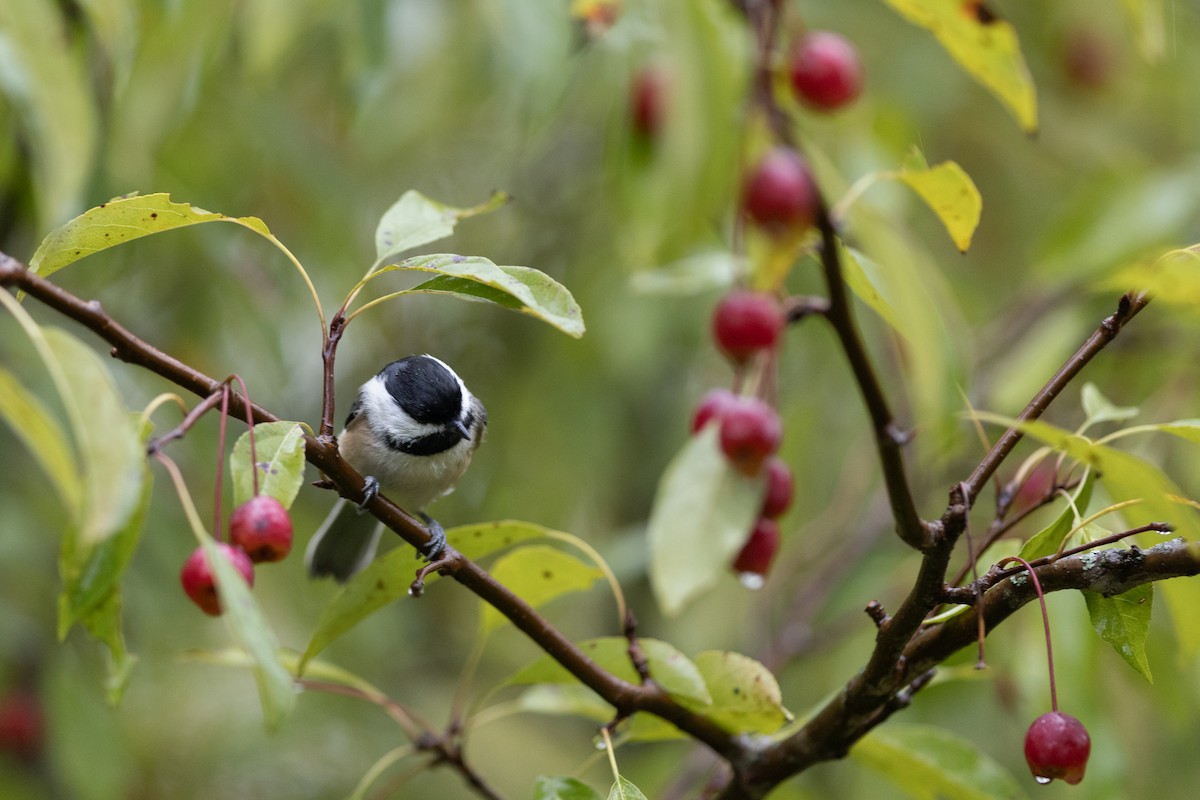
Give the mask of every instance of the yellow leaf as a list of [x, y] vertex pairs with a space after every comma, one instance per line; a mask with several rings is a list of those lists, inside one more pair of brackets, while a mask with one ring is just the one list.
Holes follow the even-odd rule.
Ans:
[[997, 97], [1017, 120], [1023, 131], [1031, 133], [1037, 130], [1036, 90], [1022, 54], [1015, 31], [1010, 24], [999, 18], [980, 0], [886, 0], [897, 12], [913, 23], [929, 30], [962, 68]]
[[969, 248], [973, 234], [978, 225], [982, 208], [982, 199], [978, 190], [969, 176], [956, 162], [946, 161], [933, 167], [918, 170], [907, 169], [894, 173], [894, 177], [912, 188], [937, 215], [947, 230], [958, 249], [964, 252]]

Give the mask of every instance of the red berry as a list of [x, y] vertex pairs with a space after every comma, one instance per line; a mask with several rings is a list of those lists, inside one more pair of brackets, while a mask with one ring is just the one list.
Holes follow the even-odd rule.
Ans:
[[287, 511], [277, 499], [269, 495], [259, 494], [237, 507], [231, 515], [229, 525], [231, 543], [241, 548], [255, 563], [279, 561], [289, 554], [293, 541], [293, 527]]
[[1083, 724], [1077, 719], [1065, 713], [1054, 711], [1038, 717], [1030, 727], [1026, 735], [1024, 747], [1026, 759], [1032, 773], [1039, 783], [1047, 783], [1056, 778], [1061, 779], [1072, 785], [1078, 784], [1083, 778], [1090, 751], [1090, 738]]
[[717, 345], [734, 363], [743, 363], [759, 352], [775, 346], [785, 325], [785, 318], [779, 303], [773, 296], [762, 292], [736, 291], [723, 298], [716, 308], [712, 320], [712, 334]]
[[790, 66], [790, 76], [793, 88], [798, 99], [812, 108], [824, 111], [835, 110], [850, 103], [858, 97], [862, 88], [863, 72], [856, 48], [846, 39], [838, 34], [825, 31], [816, 31], [801, 38], [793, 50]]
[[[181, 584], [185, 592], [200, 609], [209, 615], [216, 616], [222, 613], [214, 577], [203, 547], [198, 547], [184, 563], [180, 576]], [[248, 584], [252, 586], [254, 581], [253, 564], [244, 551], [225, 542], [217, 542], [218, 551], [242, 574]]]
[[748, 588], [760, 588], [779, 548], [780, 542], [780, 529], [776, 521], [760, 517], [742, 548], [734, 559], [732, 567]]
[[757, 475], [765, 462], [778, 448], [782, 438], [782, 424], [776, 411], [766, 403], [756, 398], [740, 398], [726, 410], [722, 417], [719, 437], [720, 447], [735, 469], [749, 476]]
[[785, 147], [778, 147], [764, 155], [748, 176], [743, 189], [743, 208], [750, 218], [763, 227], [776, 232], [782, 230], [801, 231], [809, 227], [815, 218], [818, 201], [817, 192], [807, 163], [797, 152]]
[[794, 496], [794, 477], [788, 466], [781, 459], [773, 457], [767, 463], [767, 486], [761, 513], [763, 517], [770, 519], [777, 519], [790, 507]]
[[44, 719], [41, 705], [37, 696], [32, 691], [21, 689], [13, 689], [0, 700], [0, 751], [11, 753], [25, 760], [33, 760], [40, 754], [44, 740]]
[[640, 135], [652, 139], [659, 135], [666, 121], [670, 94], [670, 75], [660, 67], [648, 66], [640, 70], [634, 77], [630, 93], [630, 108], [634, 130]]
[[694, 412], [691, 424], [691, 430], [693, 434], [698, 433], [709, 422], [714, 419], [720, 420], [723, 416], [726, 409], [730, 408], [738, 402], [737, 396], [727, 389], [715, 389], [710, 391], [704, 396]]

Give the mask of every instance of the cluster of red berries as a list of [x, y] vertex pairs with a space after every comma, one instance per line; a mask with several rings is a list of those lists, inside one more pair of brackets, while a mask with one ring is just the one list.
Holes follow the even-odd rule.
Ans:
[[[719, 425], [718, 440], [723, 454], [738, 472], [751, 477], [765, 474], [767, 486], [759, 518], [733, 563], [733, 568], [748, 585], [760, 586], [780, 545], [780, 532], [777, 520], [791, 505], [794, 492], [794, 479], [787, 465], [775, 455], [782, 440], [782, 424], [776, 409], [758, 397], [742, 396], [725, 389], [716, 389], [707, 393], [693, 414], [691, 429], [694, 434], [711, 423]], [[723, 298], [713, 315], [712, 336], [722, 353], [740, 369], [745, 367], [760, 354], [770, 352], [777, 345], [786, 323], [782, 308], [773, 296], [761, 292], [735, 291]]]
[[[258, 494], [236, 508], [229, 519], [229, 542], [217, 542], [218, 550], [236, 569], [251, 587], [254, 582], [254, 563], [278, 562], [287, 556], [292, 547], [293, 529], [289, 514], [280, 501], [270, 495]], [[188, 597], [207, 614], [215, 616], [222, 613], [212, 568], [203, 547], [198, 547], [185, 562], [180, 573], [181, 585]]]

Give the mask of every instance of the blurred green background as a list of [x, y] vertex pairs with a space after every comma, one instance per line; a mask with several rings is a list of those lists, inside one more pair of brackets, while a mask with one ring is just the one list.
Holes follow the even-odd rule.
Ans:
[[[490, 410], [489, 438], [457, 492], [434, 509], [445, 525], [514, 517], [569, 531], [595, 544], [617, 571], [647, 634], [691, 652], [722, 647], [762, 658], [778, 671], [787, 706], [799, 715], [848, 680], [869, 651], [874, 629], [860, 609], [872, 598], [893, 607], [914, 575], [915, 559], [891, 537], [865, 417], [831, 335], [815, 322], [788, 333], [778, 392], [799, 499], [785, 521], [785, 549], [766, 589], [751, 594], [731, 578], [676, 620], [657, 615], [645, 579], [644, 525], [660, 472], [684, 440], [691, 407], [708, 388], [729, 383], [729, 369], [708, 342], [708, 316], [720, 290], [678, 297], [635, 292], [630, 278], [653, 267], [728, 247], [750, 43], [742, 18], [720, 0], [628, 2], [612, 30], [590, 37], [565, 0], [75, 0], [2, 0], [0, 25], [0, 250], [26, 261], [48, 230], [117, 194], [161, 191], [214, 212], [261, 217], [307, 267], [330, 310], [371, 263], [377, 218], [408, 188], [466, 207], [503, 188], [515, 199], [500, 211], [464, 223], [438, 249], [540, 268], [572, 289], [590, 330], [576, 342], [529, 318], [442, 297], [408, 298], [363, 315], [339, 350], [340, 403], [384, 362], [410, 352], [430, 352], [451, 363]], [[873, 187], [849, 221], [879, 264], [899, 275], [926, 338], [904, 343], [863, 307], [862, 322], [902, 419], [919, 433], [908, 456], [922, 514], [935, 517], [982, 450], [961, 415], [960, 386], [976, 407], [1012, 415], [1115, 304], [1104, 277], [1152, 247], [1200, 241], [1199, 12], [1196, 2], [1166, 1], [1161, 54], [1150, 59], [1133, 20], [1161, 4], [1086, 0], [989, 4], [1016, 26], [1039, 93], [1040, 132], [1026, 137], [994, 98], [963, 74], [933, 39], [878, 2], [785, 2], [797, 23], [840, 31], [859, 46], [867, 73], [865, 96], [835, 117], [796, 112], [797, 133], [831, 202], [866, 171], [895, 168], [914, 145], [932, 162], [957, 160], [979, 185], [985, 208], [973, 248], [961, 256], [929, 211], [898, 187]], [[62, 646], [54, 641], [58, 508], [9, 430], [0, 428], [0, 688], [31, 681], [47, 705], [47, 752], [34, 764], [0, 753], [0, 798], [345, 797], [373, 762], [403, 740], [379, 709], [344, 698], [307, 693], [280, 732], [265, 733], [249, 673], [179, 659], [186, 650], [227, 646], [227, 629], [197, 612], [178, 589], [178, 568], [195, 543], [160, 472], [142, 547], [125, 582], [126, 636], [140, 660], [122, 705], [105, 706], [103, 649], [75, 631]], [[1200, 671], [1175, 657], [1164, 612], [1156, 613], [1150, 687], [1091, 632], [1081, 598], [1051, 598], [1061, 703], [1091, 729], [1095, 748], [1085, 785], [1036, 787], [1021, 760], [1023, 730], [1048, 705], [1040, 620], [1032, 606], [989, 638], [989, 671], [950, 670], [897, 721], [939, 724], [974, 741], [1041, 797], [1189, 797], [1200, 776], [1192, 751], [1200, 733]], [[315, 423], [319, 411], [320, 333], [302, 282], [268, 243], [233, 226], [202, 226], [146, 239], [93, 257], [55, 279], [104, 308], [138, 334], [211, 375], [242, 374], [255, 400], [285, 417]], [[478, 624], [478, 601], [447, 581], [376, 615], [324, 654], [441, 725]], [[1118, 404], [1143, 406], [1142, 421], [1197, 416], [1196, 315], [1154, 304], [1085, 375]], [[512, 714], [480, 726], [467, 740], [471, 764], [508, 797], [528, 797], [536, 774], [577, 772], [598, 787], [611, 781], [593, 746], [594, 725], [573, 719]], [[298, 556], [259, 572], [255, 591], [284, 645], [302, 649], [335, 586], [309, 583]], [[778, 798], [897, 796], [897, 790], [852, 760], [817, 767], [779, 790]], [[630, 132], [629, 80], [646, 63], [664, 64], [673, 77], [667, 126], [652, 144]], [[695, 761], [686, 743], [623, 748], [621, 769], [651, 797], [669, 796], [674, 779]], [[208, 418], [173, 451], [203, 512], [212, 498], [217, 420]], [[611, 599], [600, 589], [550, 605], [546, 613], [575, 638], [616, 633]], [[520, 635], [504, 630], [489, 645], [471, 697], [490, 704], [513, 696], [486, 692], [537, 653]], [[36, 387], [46, 380], [11, 318], [0, 316], [0, 362]], [[1195, 497], [1200, 477], [1190, 450], [1154, 439], [1136, 443]], [[436, 769], [418, 775], [392, 797], [468, 797], [457, 775]], [[113, 367], [132, 409], [170, 388], [135, 368]], [[330, 495], [304, 490], [293, 511], [301, 546], [325, 514]], [[1064, 427], [1079, 424], [1076, 385], [1049, 416]], [[798, 292], [819, 290], [812, 264], [799, 264], [790, 284]], [[72, 326], [30, 303], [39, 321]], [[178, 420], [162, 409], [160, 430]]]

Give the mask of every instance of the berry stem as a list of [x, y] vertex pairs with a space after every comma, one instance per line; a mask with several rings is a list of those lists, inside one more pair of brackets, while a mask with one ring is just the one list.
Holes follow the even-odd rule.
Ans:
[[246, 421], [248, 428], [253, 486], [253, 493], [256, 497], [259, 493], [258, 466], [255, 435], [251, 401], [246, 383], [240, 376], [235, 373], [226, 382], [236, 380], [241, 388], [243, 396], [245, 399]]
[[1038, 578], [1036, 572], [1029, 562], [1017, 556], [1013, 556], [1005, 559], [996, 565], [1001, 566], [1012, 561], [1020, 562], [1026, 569], [1031, 578], [1040, 603], [1043, 619], [1045, 639], [1046, 643], [1050, 694], [1052, 711], [1057, 712], [1058, 708], [1049, 619], [1043, 591]]
[[222, 385], [222, 395], [218, 444], [218, 456], [214, 494], [214, 538], [218, 541], [222, 540], [221, 532], [222, 510], [223, 469], [230, 389], [229, 383], [225, 381]]

